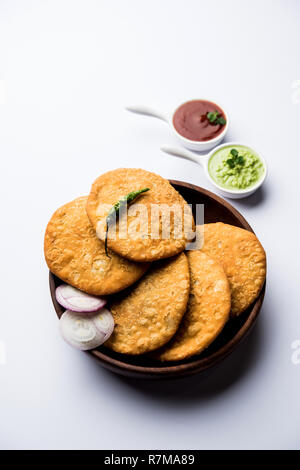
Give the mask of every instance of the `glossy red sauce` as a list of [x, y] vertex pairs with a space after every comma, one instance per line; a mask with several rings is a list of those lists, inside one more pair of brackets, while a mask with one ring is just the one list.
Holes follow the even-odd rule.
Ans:
[[224, 112], [219, 106], [212, 102], [203, 100], [192, 100], [194, 101], [189, 101], [181, 105], [175, 112], [173, 118], [173, 124], [178, 133], [189, 140], [198, 141], [205, 141], [210, 140], [218, 136], [223, 130], [225, 126], [219, 124], [213, 125], [206, 117], [208, 112], [213, 112], [218, 111], [222, 117], [226, 120]]

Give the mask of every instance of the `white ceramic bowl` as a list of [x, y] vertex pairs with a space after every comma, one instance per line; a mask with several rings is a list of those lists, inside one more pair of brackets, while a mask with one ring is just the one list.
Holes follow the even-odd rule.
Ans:
[[[218, 105], [223, 111], [226, 119], [226, 123], [222, 131], [219, 135], [212, 139], [205, 141], [197, 141], [188, 139], [183, 136], [178, 132], [174, 126], [173, 122], [173, 118], [175, 113], [179, 107], [188, 102], [193, 100], [188, 100], [178, 105], [174, 111], [170, 113], [163, 113], [147, 106], [140, 105], [134, 106], [130, 106], [125, 109], [135, 113], [155, 117], [165, 121], [169, 124], [175, 134], [178, 141], [185, 147], [191, 150], [200, 151], [204, 151], [209, 150], [218, 145], [224, 138], [227, 132], [229, 125], [229, 119], [227, 114], [222, 106]], [[205, 99], [206, 101], [210, 101], [216, 104], [214, 100]], [[199, 98], [196, 100], [205, 100]]]
[[[182, 158], [190, 160], [197, 163], [201, 165], [204, 170], [206, 176], [210, 183], [215, 187], [217, 192], [221, 195], [228, 198], [236, 199], [243, 198], [249, 196], [255, 192], [264, 182], [267, 175], [267, 165], [265, 160], [260, 153], [256, 151], [250, 146], [241, 142], [227, 142], [212, 149], [208, 154], [204, 155], [199, 155], [180, 148], [175, 148], [167, 146], [161, 147], [161, 150], [171, 155]], [[208, 168], [208, 164], [211, 157], [219, 150], [226, 147], [234, 147], [239, 146], [247, 147], [258, 155], [264, 166], [265, 171], [261, 178], [260, 178], [256, 184], [246, 189], [236, 190], [231, 190], [224, 188], [216, 183], [209, 173]]]
[[[226, 123], [221, 133], [214, 138], [209, 140], [203, 141], [196, 141], [188, 139], [180, 134], [176, 129], [174, 125], [173, 120], [174, 115], [177, 110], [183, 103], [177, 107], [170, 117], [170, 124], [174, 131], [179, 142], [185, 147], [191, 150], [198, 151], [204, 151], [209, 150], [215, 147], [221, 143], [225, 136], [227, 132], [229, 124], [229, 120], [228, 116], [226, 112], [222, 106], [218, 105], [212, 100], [206, 99], [204, 101], [209, 101], [216, 104], [217, 106], [221, 108], [224, 113], [225, 117]], [[189, 100], [186, 102], [193, 101], [195, 100]], [[199, 100], [203, 100], [205, 99], [196, 99]]]

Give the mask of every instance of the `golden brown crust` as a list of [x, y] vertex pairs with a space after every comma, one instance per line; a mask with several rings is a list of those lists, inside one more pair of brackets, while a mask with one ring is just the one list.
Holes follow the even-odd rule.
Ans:
[[162, 361], [169, 361], [182, 360], [200, 353], [211, 344], [221, 331], [228, 319], [231, 305], [229, 284], [227, 278], [221, 265], [217, 262], [200, 251], [196, 250], [187, 252], [190, 271], [190, 294], [186, 312], [178, 329], [171, 341], [158, 351], [153, 353], [154, 357]]
[[176, 331], [186, 309], [190, 287], [188, 263], [185, 254], [181, 253], [175, 257], [154, 263], [148, 272], [136, 285], [131, 287], [128, 292], [118, 294], [112, 302], [110, 307], [115, 323], [114, 333], [104, 345], [117, 352], [129, 354], [141, 354], [157, 348], [169, 341]]
[[97, 295], [108, 295], [119, 291], [129, 286], [140, 278], [144, 273], [149, 265], [145, 263], [133, 263], [109, 251], [110, 259], [106, 256], [103, 242], [98, 239], [93, 228], [90, 223], [85, 210], [87, 197], [80, 197], [58, 209], [53, 215], [47, 226], [44, 242], [45, 259], [50, 270], [65, 282], [90, 294]]
[[[108, 246], [121, 256], [138, 262], [151, 261], [176, 255], [184, 250], [187, 240], [190, 239], [190, 234], [184, 235], [181, 224], [175, 223], [171, 216], [170, 231], [170, 237], [164, 239], [163, 230], [168, 225], [164, 220], [164, 227], [160, 217], [157, 238], [151, 237], [151, 205], [155, 204], [167, 208], [177, 205], [178, 215], [182, 215], [185, 207], [193, 231], [194, 227], [193, 218], [189, 207], [182, 197], [170, 184], [167, 180], [156, 174], [140, 169], [121, 168], [106, 173], [97, 178], [92, 186], [87, 205], [88, 216], [100, 239], [105, 240], [106, 222], [106, 217], [109, 210], [122, 196], [126, 196], [130, 192], [145, 188], [151, 188], [148, 192], [143, 193], [128, 209], [128, 231], [123, 239], [119, 232], [119, 222], [115, 223], [116, 235], [114, 239], [110, 229], [108, 235]], [[144, 221], [137, 225], [137, 216], [141, 222], [140, 213], [134, 215], [133, 211], [140, 203], [148, 210]], [[138, 229], [144, 233], [137, 233]], [[181, 231], [176, 232], [179, 226]]]
[[[266, 274], [266, 258], [265, 251], [254, 233], [231, 225], [220, 223], [212, 223], [203, 226], [204, 234], [204, 244], [201, 250], [221, 263], [228, 278], [231, 290], [232, 305], [231, 314], [236, 317], [247, 308], [257, 297], [264, 283]], [[197, 227], [197, 231], [202, 229]]]

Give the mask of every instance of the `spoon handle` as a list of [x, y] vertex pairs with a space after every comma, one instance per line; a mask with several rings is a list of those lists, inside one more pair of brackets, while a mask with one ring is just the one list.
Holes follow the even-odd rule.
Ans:
[[166, 146], [162, 146], [161, 149], [164, 152], [177, 157], [189, 160], [201, 165], [204, 168], [206, 165], [208, 157], [208, 155], [209, 154], [200, 156], [193, 153], [187, 150], [179, 148]]
[[149, 116], [158, 118], [167, 122], [169, 121], [168, 116], [163, 113], [152, 108], [147, 106], [142, 105], [139, 105], [135, 106], [127, 106], [126, 109], [131, 112], [135, 113]]

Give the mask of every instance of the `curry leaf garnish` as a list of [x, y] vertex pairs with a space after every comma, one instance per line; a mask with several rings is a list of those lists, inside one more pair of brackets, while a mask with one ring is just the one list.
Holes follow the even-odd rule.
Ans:
[[107, 246], [107, 242], [108, 232], [109, 228], [119, 215], [121, 208], [129, 204], [133, 201], [141, 194], [145, 192], [149, 191], [150, 188], [145, 188], [135, 191], [133, 191], [124, 196], [116, 203], [110, 209], [106, 218], [106, 223], [105, 246], [105, 250], [106, 256], [111, 257], [108, 255]]
[[206, 116], [209, 122], [213, 125], [217, 125], [217, 124], [221, 125], [225, 125], [226, 123], [226, 121], [217, 110], [213, 112], [207, 112]]
[[230, 154], [231, 154], [231, 158], [227, 159], [226, 162], [231, 169], [232, 169], [237, 165], [243, 165], [245, 162], [245, 158], [241, 155], [239, 155], [237, 150], [235, 149], [231, 149]]
[[225, 125], [226, 124], [226, 120], [221, 116], [222, 117], [218, 117], [217, 120], [217, 124], [221, 125]]
[[215, 122], [217, 118], [219, 113], [217, 112], [219, 111], [214, 111], [216, 112], [208, 112], [206, 116], [210, 123], [214, 123]]

